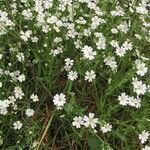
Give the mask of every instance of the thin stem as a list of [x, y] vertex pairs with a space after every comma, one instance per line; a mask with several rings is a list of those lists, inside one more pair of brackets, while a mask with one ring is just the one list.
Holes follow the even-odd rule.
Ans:
[[44, 138], [51, 124], [53, 117], [55, 113], [55, 110], [54, 110], [51, 117], [50, 118], [46, 127], [41, 138], [39, 142], [36, 150], [40, 150], [39, 149]]

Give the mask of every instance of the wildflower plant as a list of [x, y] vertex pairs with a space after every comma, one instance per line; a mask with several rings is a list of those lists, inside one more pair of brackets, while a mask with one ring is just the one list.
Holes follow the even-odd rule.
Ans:
[[57, 149], [71, 150], [75, 149], [87, 150], [85, 149], [98, 150], [102, 149], [107, 150], [113, 149], [116, 150], [150, 150], [150, 70], [150, 34], [149, 11], [150, 7], [149, 0], [84, 0], [2, 0], [0, 3], [0, 103], [0, 149], [20, 149], [24, 150]]

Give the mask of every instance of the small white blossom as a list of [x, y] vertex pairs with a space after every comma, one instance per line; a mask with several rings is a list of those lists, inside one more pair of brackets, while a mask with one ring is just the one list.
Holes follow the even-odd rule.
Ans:
[[116, 62], [114, 57], [113, 56], [109, 56], [105, 58], [104, 61], [106, 65], [111, 67], [112, 69], [113, 70], [117, 68], [117, 62]]
[[93, 51], [93, 48], [89, 46], [85, 45], [87, 46], [85, 46], [80, 50], [83, 52], [84, 58], [91, 60], [93, 60], [96, 54], [97, 54], [96, 51]]
[[22, 52], [18, 52], [18, 54], [16, 56], [19, 62], [23, 62], [25, 59], [25, 57], [23, 53]]
[[74, 122], [73, 120], [72, 125], [76, 127], [76, 128], [80, 128], [81, 126], [82, 124], [83, 126], [83, 118], [80, 116], [77, 117], [77, 116], [73, 118]]
[[29, 108], [25, 110], [25, 112], [26, 116], [30, 117], [34, 115], [34, 110]]
[[140, 60], [136, 60], [135, 62], [137, 70], [136, 74], [137, 72], [137, 75], [143, 76], [147, 73], [148, 69], [148, 67], [146, 67], [145, 63]]
[[78, 75], [76, 71], [70, 71], [68, 75], [68, 79], [72, 81], [76, 80], [78, 77]]
[[33, 31], [29, 30], [25, 32], [21, 31], [20, 34], [21, 34], [20, 38], [25, 41], [29, 41], [28, 40], [30, 37], [32, 33], [32, 32]]
[[111, 31], [113, 34], [117, 34], [118, 32], [119, 31], [115, 28], [112, 28]]
[[128, 104], [129, 99], [128, 95], [124, 94], [126, 93], [121, 93], [121, 94], [118, 98], [120, 105], [125, 106]]
[[139, 139], [140, 139], [142, 144], [143, 144], [147, 141], [150, 134], [148, 133], [150, 132], [148, 132], [144, 130], [144, 132], [143, 130], [141, 134], [139, 134]]
[[0, 83], [0, 88], [1, 88], [3, 84], [2, 83], [1, 81]]
[[88, 70], [85, 74], [85, 80], [89, 81], [87, 82], [92, 82], [93, 79], [95, 79], [96, 75], [94, 71], [92, 70], [89, 72]]
[[143, 149], [142, 147], [142, 150], [150, 150], [150, 146], [146, 145]]
[[133, 79], [133, 82], [132, 82], [134, 89], [134, 93], [135, 91], [137, 95], [144, 95], [146, 93], [147, 89], [147, 87], [145, 83], [144, 85], [142, 81], [138, 81], [137, 79]]
[[18, 80], [20, 82], [26, 81], [25, 80], [25, 76], [26, 75], [23, 74], [19, 75]]
[[37, 95], [33, 94], [31, 94], [30, 99], [32, 99], [33, 102], [35, 102], [39, 101], [39, 99]]
[[20, 121], [17, 121], [13, 123], [14, 129], [17, 130], [21, 129], [23, 125]]
[[21, 88], [18, 86], [14, 88], [14, 91], [16, 99], [22, 99], [24, 95], [24, 93], [23, 93]]
[[101, 127], [101, 131], [104, 133], [109, 132], [112, 130], [112, 124], [111, 126], [108, 122], [108, 124], [105, 124], [105, 125]]
[[54, 96], [53, 100], [54, 106], [55, 104], [58, 108], [59, 109], [63, 107], [66, 102], [66, 97], [63, 93], [59, 94], [61, 95], [57, 94]]
[[86, 114], [83, 118], [84, 122], [84, 126], [87, 127], [95, 128], [97, 125], [96, 125], [98, 122], [98, 118], [94, 118], [94, 113], [89, 113], [89, 116], [86, 116]]

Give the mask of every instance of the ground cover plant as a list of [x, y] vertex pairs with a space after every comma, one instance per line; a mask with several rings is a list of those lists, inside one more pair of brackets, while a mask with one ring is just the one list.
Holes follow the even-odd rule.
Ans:
[[150, 150], [150, 79], [150, 43], [150, 30], [149, 15], [150, 5], [149, 0], [1, 0], [0, 3], [0, 149], [5, 150]]

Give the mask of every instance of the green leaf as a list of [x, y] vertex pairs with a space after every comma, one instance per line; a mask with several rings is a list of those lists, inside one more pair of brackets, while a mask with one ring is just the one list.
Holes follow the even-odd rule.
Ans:
[[104, 142], [99, 140], [98, 138], [94, 137], [89, 137], [88, 142], [88, 143], [90, 150], [96, 150], [104, 148]]
[[88, 140], [89, 150], [113, 150], [109, 145], [109, 144], [104, 142], [104, 141], [99, 138], [95, 137], [89, 137]]

